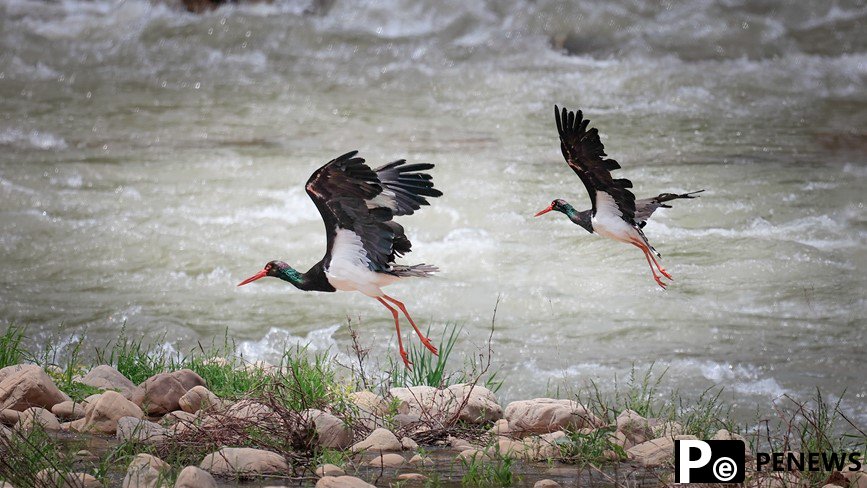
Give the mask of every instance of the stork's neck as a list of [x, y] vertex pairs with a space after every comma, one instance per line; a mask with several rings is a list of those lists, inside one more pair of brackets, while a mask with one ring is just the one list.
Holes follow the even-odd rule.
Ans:
[[578, 211], [568, 203], [563, 206], [563, 210], [561, 210], [572, 222], [582, 227], [590, 233], [593, 233], [593, 229], [591, 221], [591, 210]]
[[302, 273], [287, 265], [280, 268], [277, 277], [292, 284], [297, 288], [304, 291], [312, 291], [335, 292], [334, 288], [328, 281], [324, 271], [323, 262], [321, 261], [311, 267], [306, 273]]
[[288, 282], [300, 289], [304, 289], [302, 287], [304, 283], [304, 275], [288, 265], [279, 269], [276, 276], [280, 279]]

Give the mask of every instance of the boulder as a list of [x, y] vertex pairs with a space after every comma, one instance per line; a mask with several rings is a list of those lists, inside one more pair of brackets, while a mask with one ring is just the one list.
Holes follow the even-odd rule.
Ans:
[[655, 424], [651, 423], [652, 434], [652, 438], [667, 437], [675, 437], [684, 433], [684, 429], [681, 424], [675, 421], [662, 421]]
[[466, 384], [456, 384], [443, 389], [439, 389], [427, 386], [418, 386], [407, 388], [392, 388], [389, 393], [401, 402], [397, 411], [407, 414], [416, 415], [422, 418], [433, 418], [439, 420], [447, 420], [457, 415], [458, 419], [469, 423], [480, 424], [497, 420], [502, 418], [503, 413], [494, 394], [485, 387]]
[[363, 391], [354, 392], [349, 394], [349, 399], [360, 411], [379, 416], [385, 415], [388, 411], [389, 407], [389, 403], [380, 396], [370, 391], [362, 390]]
[[205, 380], [199, 375], [191, 369], [183, 369], [169, 373], [181, 382], [185, 390], [189, 390], [196, 386], [206, 386]]
[[639, 444], [653, 438], [653, 433], [648, 420], [636, 412], [628, 409], [620, 413], [616, 420], [616, 425], [617, 431], [623, 433], [630, 442], [634, 444]]
[[340, 419], [332, 414], [320, 410], [310, 409], [303, 413], [304, 417], [313, 422], [316, 433], [319, 446], [326, 448], [343, 450], [352, 445], [354, 434], [353, 430]]
[[407, 462], [402, 455], [394, 453], [386, 453], [373, 458], [368, 464], [369, 466], [379, 468], [396, 468], [401, 466]]
[[318, 477], [331, 476], [341, 476], [345, 475], [345, 471], [340, 467], [333, 464], [324, 464], [316, 468], [315, 472]]
[[174, 488], [217, 488], [217, 483], [211, 474], [195, 466], [186, 466], [179, 474], [175, 483]]
[[128, 399], [137, 386], [116, 369], [108, 365], [100, 365], [91, 369], [80, 381], [83, 384], [104, 390], [114, 390], [122, 394]]
[[57, 431], [61, 430], [60, 423], [54, 414], [44, 408], [38, 407], [31, 407], [21, 413], [18, 421], [15, 425], [15, 429], [21, 431], [29, 431], [33, 429], [34, 425], [38, 423], [45, 431]]
[[21, 364], [0, 369], [0, 410], [9, 409], [21, 411], [31, 407], [42, 407], [50, 410], [55, 404], [71, 399], [60, 391], [45, 371], [37, 365]]
[[350, 476], [326, 476], [319, 479], [314, 488], [375, 488], [375, 486], [366, 482], [359, 478]]
[[[68, 488], [101, 488], [102, 484], [93, 476], [89, 474], [73, 472], [72, 473], [66, 472], [61, 473], [50, 469], [43, 469], [35, 474], [36, 486], [45, 487]], [[4, 486], [0, 484], [0, 488]]]
[[87, 405], [85, 418], [72, 423], [72, 428], [81, 432], [91, 431], [106, 434], [115, 434], [117, 429], [117, 422], [120, 418], [128, 416], [138, 418], [143, 418], [144, 414], [140, 408], [121, 394], [109, 389], [93, 402]]
[[402, 473], [395, 478], [399, 481], [416, 482], [425, 482], [429, 478], [421, 473]]
[[178, 401], [181, 410], [190, 413], [194, 413], [202, 409], [207, 409], [212, 407], [219, 408], [223, 402], [213, 393], [202, 385], [196, 385], [181, 396]]
[[122, 442], [132, 440], [145, 443], [156, 443], [163, 442], [168, 436], [168, 432], [166, 428], [156, 423], [135, 417], [126, 416], [117, 420], [116, 438]]
[[353, 445], [350, 449], [355, 452], [366, 451], [402, 451], [402, 446], [399, 439], [389, 430], [382, 428], [377, 428], [367, 438]]
[[264, 404], [249, 399], [245, 399], [237, 402], [228, 407], [222, 415], [234, 418], [238, 420], [255, 423], [279, 421], [279, 417], [271, 408]]
[[70, 420], [77, 420], [85, 417], [86, 413], [85, 408], [86, 404], [82, 402], [75, 402], [70, 400], [58, 403], [51, 408], [52, 413], [60, 419], [67, 421]]
[[149, 454], [140, 453], [135, 456], [129, 465], [122, 486], [124, 488], [156, 488], [164, 483], [170, 470], [169, 465], [160, 459]]
[[515, 433], [523, 435], [530, 433], [547, 433], [565, 429], [576, 430], [582, 428], [593, 428], [601, 426], [602, 422], [583, 406], [572, 400], [567, 400], [543, 398], [511, 402], [506, 408], [504, 414], [509, 423], [510, 429]]
[[9, 439], [12, 434], [13, 436], [13, 434], [12, 430], [5, 426], [4, 425], [0, 425], [0, 439]]
[[226, 447], [216, 452], [206, 455], [199, 467], [215, 475], [245, 477], [257, 475], [284, 474], [290, 469], [284, 457], [271, 451], [251, 448], [236, 448]]
[[416, 450], [418, 448], [418, 444], [412, 439], [405, 436], [400, 439], [400, 442], [403, 450], [412, 451]]
[[8, 409], [0, 410], [0, 423], [11, 426], [18, 422], [21, 412], [17, 410]]
[[415, 454], [409, 459], [409, 464], [415, 466], [422, 465], [420, 466], [430, 465], [434, 463], [429, 457], [423, 456], [419, 454]]
[[553, 480], [549, 479], [544, 479], [536, 482], [533, 486], [533, 488], [561, 488], [561, 485], [557, 482]]
[[676, 440], [689, 439], [698, 439], [694, 436], [682, 435], [674, 437], [663, 437], [651, 440], [638, 444], [627, 450], [627, 456], [631, 459], [646, 467], [655, 467], [669, 464], [673, 462], [674, 450], [674, 443]]
[[503, 418], [496, 421], [492, 427], [488, 430], [488, 434], [498, 436], [508, 436], [512, 433], [507, 419]]
[[195, 386], [204, 385], [204, 380], [193, 371], [186, 369], [178, 371], [154, 375], [146, 380], [134, 390], [130, 398], [135, 403], [140, 406], [150, 415], [162, 415], [180, 409], [179, 400], [186, 392]]

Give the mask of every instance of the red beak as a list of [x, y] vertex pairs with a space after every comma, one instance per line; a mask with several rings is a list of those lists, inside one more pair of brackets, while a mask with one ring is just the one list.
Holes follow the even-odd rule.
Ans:
[[237, 285], [239, 287], [247, 284], [267, 276], [267, 271], [263, 269], [263, 270], [252, 276], [246, 279]]
[[553, 210], [553, 204], [538, 212], [533, 216], [536, 217], [537, 217], [542, 215]]

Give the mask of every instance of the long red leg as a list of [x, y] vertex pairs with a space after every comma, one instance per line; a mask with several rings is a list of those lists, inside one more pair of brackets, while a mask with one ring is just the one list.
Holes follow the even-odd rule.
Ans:
[[658, 285], [664, 289], [666, 289], [667, 285], [657, 274], [650, 257], [650, 251], [645, 247], [634, 241], [630, 242], [635, 246], [642, 250], [651, 270], [654, 279], [658, 284]]
[[662, 267], [661, 266], [656, 259], [653, 253], [650, 249], [647, 249], [646, 251], [659, 271], [666, 277], [669, 279], [673, 279], [671, 275]]
[[409, 321], [412, 326], [419, 337], [422, 343], [429, 351], [435, 355], [438, 355], [438, 350], [431, 342], [429, 338], [424, 335], [416, 325], [407, 310], [404, 304], [398, 300], [385, 294], [384, 298], [397, 305]]
[[403, 347], [402, 340], [399, 323], [399, 315], [397, 310], [392, 307], [381, 298], [377, 297], [375, 298], [388, 309], [392, 313], [394, 320], [396, 329], [399, 348], [399, 353], [405, 365], [408, 369], [412, 369], [412, 364], [409, 360], [406, 352]]

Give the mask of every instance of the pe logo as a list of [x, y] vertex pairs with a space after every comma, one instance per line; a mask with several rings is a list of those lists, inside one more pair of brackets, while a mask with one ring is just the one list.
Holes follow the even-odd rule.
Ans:
[[743, 442], [738, 440], [676, 440], [675, 445], [675, 482], [680, 484], [691, 483], [742, 483], [745, 478], [745, 446]]

